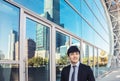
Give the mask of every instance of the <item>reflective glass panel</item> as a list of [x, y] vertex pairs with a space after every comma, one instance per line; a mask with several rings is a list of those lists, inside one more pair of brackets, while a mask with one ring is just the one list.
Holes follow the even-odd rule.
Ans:
[[44, 9], [44, 0], [12, 0], [23, 6], [33, 11], [38, 14], [42, 14], [44, 11], [43, 7]]
[[16, 64], [0, 64], [0, 81], [19, 81], [19, 66]]
[[50, 80], [49, 75], [49, 68], [50, 70], [49, 63], [49, 56], [50, 52], [49, 51], [50, 47], [49, 49], [50, 45], [49, 47], [50, 41], [50, 29], [46, 26], [36, 22], [28, 18], [27, 17], [26, 24], [26, 33], [25, 48], [25, 56], [27, 56], [28, 60], [27, 59], [28, 63], [27, 62], [28, 66], [27, 64], [28, 74], [28, 81], [48, 81]]
[[18, 52], [18, 42], [19, 40], [18, 41], [19, 33], [19, 10], [16, 6], [15, 8], [14, 6], [9, 4], [2, 0], [0, 0], [0, 60], [18, 60], [18, 55], [19, 57]]
[[98, 51], [97, 48], [94, 48], [94, 65], [95, 69], [94, 67], [95, 71], [94, 69], [95, 73], [94, 71], [95, 75], [94, 73], [95, 77], [98, 77], [98, 53], [97, 55]]
[[77, 40], [73, 38], [72, 40], [72, 44], [70, 45], [75, 45], [79, 47], [80, 47], [80, 41]]
[[[61, 0], [61, 9], [60, 7], [61, 11], [60, 13], [61, 17], [61, 21], [64, 25], [64, 28], [79, 36], [87, 41], [88, 41], [96, 46], [100, 47], [101, 48], [102, 48], [108, 52], [109, 50], [109, 46], [108, 46], [110, 42], [109, 41], [109, 32], [108, 23], [106, 22], [106, 18], [108, 18], [104, 15], [107, 13], [104, 13], [104, 6], [103, 8], [102, 4], [100, 0], [88, 0], [90, 1], [86, 0], [64, 0], [66, 1], [65, 4], [63, 0]], [[69, 13], [68, 12], [66, 17], [66, 12], [66, 11], [70, 12]], [[71, 28], [75, 27], [73, 31]], [[69, 6], [68, 8], [66, 5], [66, 4]], [[100, 40], [102, 42], [99, 42], [99, 38]], [[69, 22], [71, 23], [66, 23]], [[67, 3], [68, 2], [70, 3]], [[103, 45], [105, 46], [102, 46]]]
[[89, 65], [89, 48], [88, 44], [87, 44], [83, 42], [82, 44], [82, 48], [83, 54], [81, 54], [82, 63], [88, 65]]
[[[99, 47], [102, 48], [107, 51], [109, 50], [109, 34], [108, 23], [106, 21], [106, 13], [104, 13], [104, 9], [102, 5], [101, 4], [100, 0], [95, 0], [97, 1], [91, 0], [58, 0], [34, 0], [36, 1], [30, 0], [12, 0], [14, 1], [29, 9], [43, 17], [44, 17], [49, 20], [59, 25], [63, 28], [82, 38]], [[74, 8], [71, 8], [66, 1], [68, 1]], [[107, 44], [107, 47], [105, 48], [101, 47], [101, 43], [102, 44], [106, 46]], [[100, 41], [95, 39], [100, 39], [101, 42], [98, 42]], [[75, 10], [75, 8], [77, 11], [77, 14]], [[105, 42], [106, 40], [107, 42], [107, 43]], [[88, 24], [87, 22], [88, 20]], [[73, 29], [74, 27], [74, 31]], [[99, 32], [99, 36], [98, 34]]]
[[90, 61], [89, 65], [93, 68], [94, 64], [93, 53], [94, 55], [93, 51], [94, 53], [93, 48], [93, 46], [90, 46], [89, 44], [89, 61], [90, 59], [89, 63]]
[[100, 50], [99, 48], [98, 55], [99, 64], [98, 62], [99, 66], [99, 75], [101, 75], [106, 72], [108, 71], [107, 65], [108, 61], [108, 56], [107, 52], [103, 51], [105, 50]]
[[60, 77], [61, 73], [63, 67], [67, 65], [69, 63], [67, 54], [67, 50], [69, 46], [69, 41], [70, 41], [68, 36], [65, 35], [59, 32], [56, 32], [56, 81], [60, 81]]

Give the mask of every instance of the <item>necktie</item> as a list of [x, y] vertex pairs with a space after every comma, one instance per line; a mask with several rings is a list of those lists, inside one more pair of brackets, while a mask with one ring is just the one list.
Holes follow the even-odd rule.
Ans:
[[73, 66], [73, 72], [71, 77], [71, 81], [75, 81], [75, 67], [77, 66]]

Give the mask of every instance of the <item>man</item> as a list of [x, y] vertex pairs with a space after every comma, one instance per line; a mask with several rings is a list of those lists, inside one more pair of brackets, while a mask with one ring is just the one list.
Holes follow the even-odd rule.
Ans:
[[68, 56], [71, 64], [63, 68], [61, 74], [61, 81], [95, 81], [95, 79], [92, 71], [90, 67], [90, 66], [85, 65], [81, 63], [80, 64], [79, 58], [80, 60], [80, 51], [77, 46], [72, 46], [68, 49], [67, 54]]

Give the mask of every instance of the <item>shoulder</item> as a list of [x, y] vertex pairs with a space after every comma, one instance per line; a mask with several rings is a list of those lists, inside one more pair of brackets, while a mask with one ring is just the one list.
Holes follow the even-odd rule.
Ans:
[[69, 68], [72, 66], [68, 65], [64, 67], [63, 67], [62, 71], [66, 71], [71, 69]]
[[80, 67], [83, 69], [87, 70], [91, 69], [89, 65], [87, 65], [80, 63], [80, 64], [79, 68]]
[[80, 66], [88, 68], [86, 67], [91, 67], [88, 65], [86, 65], [82, 63], [80, 63]]
[[70, 69], [70, 65], [68, 65], [64, 67], [63, 70]]

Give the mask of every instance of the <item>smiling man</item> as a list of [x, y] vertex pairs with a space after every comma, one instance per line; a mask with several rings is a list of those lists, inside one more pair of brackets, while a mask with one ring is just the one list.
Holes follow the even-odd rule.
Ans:
[[79, 59], [80, 61], [80, 51], [77, 46], [72, 46], [68, 49], [67, 54], [71, 64], [63, 68], [61, 74], [61, 81], [95, 81], [95, 79], [92, 71], [90, 67], [90, 66], [85, 65], [81, 63], [80, 63]]

